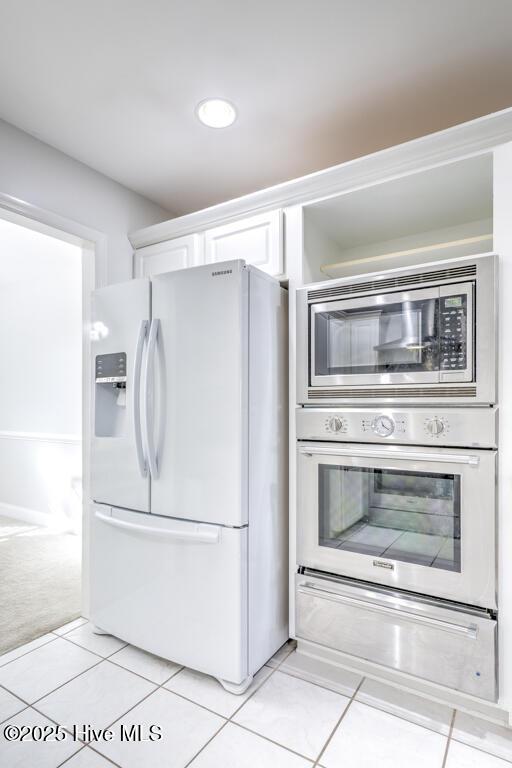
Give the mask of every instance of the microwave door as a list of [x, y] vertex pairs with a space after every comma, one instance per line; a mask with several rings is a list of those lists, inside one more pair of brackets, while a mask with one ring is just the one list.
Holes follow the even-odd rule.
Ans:
[[439, 287], [397, 293], [384, 294], [311, 305], [310, 356], [311, 386], [431, 383], [439, 383]]
[[382, 353], [387, 352], [396, 354], [387, 358], [398, 364], [402, 359], [405, 363], [410, 362], [421, 364], [422, 352], [430, 348], [437, 343], [436, 330], [436, 308], [435, 301], [430, 301], [420, 308], [416, 307], [413, 301], [405, 301], [398, 312], [390, 312], [385, 314], [385, 338], [390, 338], [375, 346], [375, 351]]

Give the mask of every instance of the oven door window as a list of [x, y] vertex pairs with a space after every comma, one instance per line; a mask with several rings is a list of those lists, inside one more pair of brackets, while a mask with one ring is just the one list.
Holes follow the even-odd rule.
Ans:
[[343, 308], [343, 302], [337, 304], [337, 308], [314, 312], [314, 349], [313, 370], [315, 376], [338, 376], [363, 374], [437, 372], [440, 366], [439, 313], [439, 298], [406, 299], [390, 302], [370, 303], [366, 306]]
[[347, 467], [336, 465], [319, 464], [319, 545], [323, 546], [450, 571], [461, 572], [461, 549], [460, 475], [427, 473], [393, 470]]

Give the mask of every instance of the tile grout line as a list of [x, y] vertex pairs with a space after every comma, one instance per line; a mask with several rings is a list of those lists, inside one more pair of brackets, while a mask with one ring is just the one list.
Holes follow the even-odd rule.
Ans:
[[118, 652], [128, 646], [129, 644], [127, 643], [108, 654], [104, 656], [96, 651], [91, 650], [85, 646], [81, 645], [74, 640], [71, 639], [65, 635], [61, 635], [60, 639], [67, 641], [75, 646], [94, 654], [105, 660], [116, 654]]
[[[252, 697], [270, 678], [275, 671], [279, 670], [292, 653], [294, 649], [292, 648], [280, 662], [275, 666], [263, 665], [268, 667], [271, 671], [267, 677], [257, 686], [250, 696], [235, 710], [229, 718], [227, 718], [215, 711], [177, 692], [164, 688], [165, 685], [177, 675], [185, 669], [184, 666], [176, 670], [164, 681], [160, 684], [155, 683], [155, 681], [146, 678], [138, 673], [121, 666], [110, 659], [130, 644], [126, 644], [112, 652], [108, 657], [103, 657], [95, 652], [85, 648], [70, 640], [72, 644], [90, 652], [99, 657], [99, 661], [97, 663], [75, 676], [65, 683], [36, 700], [34, 704], [30, 704], [17, 696], [19, 700], [26, 704], [26, 707], [21, 710], [13, 716], [17, 715], [29, 708], [33, 708], [35, 711], [51, 720], [45, 713], [40, 711], [35, 705], [52, 693], [78, 677], [99, 665], [103, 661], [109, 661], [117, 667], [136, 675], [136, 676], [145, 681], [157, 686], [156, 688], [141, 699], [131, 707], [124, 713], [116, 718], [107, 728], [109, 728], [132, 710], [160, 688], [162, 688], [175, 695], [219, 717], [223, 717], [226, 721], [221, 727], [202, 748], [200, 751], [206, 747], [209, 742], [215, 738], [225, 725], [233, 719], [238, 712]], [[333, 731], [328, 739], [314, 765], [317, 766], [319, 761], [339, 724], [340, 724], [363, 683], [365, 678], [362, 678], [356, 689], [350, 698], [349, 702]], [[310, 758], [283, 745], [249, 728], [238, 723], [234, 723], [239, 727], [260, 737], [292, 753], [310, 761]], [[314, 682], [307, 680], [304, 681], [326, 690], [328, 690], [339, 695], [345, 695]], [[81, 751], [84, 746], [88, 746], [102, 756], [104, 756], [102, 753], [92, 747], [90, 742], [81, 742], [83, 746], [77, 751]], [[409, 719], [400, 716], [393, 713], [387, 712], [392, 715], [406, 722], [414, 722]], [[305, 679], [296, 675], [291, 675], [282, 669], [282, 673], [290, 677], [295, 677], [299, 679]], [[366, 702], [361, 702], [375, 710], [382, 711], [382, 709], [378, 707], [374, 707]], [[27, 655], [48, 643], [46, 643], [22, 655]], [[12, 692], [4, 686], [1, 686], [10, 693]], [[492, 754], [483, 750], [479, 750], [486, 754]], [[436, 733], [435, 729], [426, 728]], [[63, 639], [67, 639], [60, 635], [55, 638], [60, 637]], [[195, 759], [199, 753], [198, 753], [191, 759]], [[455, 709], [452, 718], [452, 722], [455, 714]], [[61, 725], [56, 721], [52, 721], [59, 725]], [[47, 642], [54, 642], [51, 640]], [[69, 760], [73, 755], [68, 758]], [[64, 730], [68, 730], [65, 727]], [[74, 755], [78, 753], [75, 752]]]
[[63, 683], [59, 685], [55, 688], [36, 699], [30, 706], [35, 708], [34, 704], [35, 705], [40, 703], [43, 699], [52, 694], [74, 680], [83, 675], [92, 669], [93, 669], [102, 663], [103, 659], [100, 659], [92, 665], [86, 669], [78, 673], [68, 680]]
[[58, 637], [62, 637], [67, 634], [79, 628], [84, 626], [91, 621], [81, 616], [76, 619], [69, 622], [65, 625], [73, 623], [81, 619], [83, 620], [81, 624], [70, 628], [63, 632], [61, 634], [57, 632], [57, 629], [62, 629], [62, 626], [58, 627], [54, 630], [52, 630], [52, 633], [57, 635]]
[[[107, 729], [112, 728], [116, 723], [120, 721], [130, 712], [155, 693], [159, 690], [162, 689], [168, 693], [173, 694], [186, 701], [202, 708], [210, 713], [222, 718], [222, 715], [218, 715], [220, 714], [203, 706], [197, 703], [180, 694], [170, 690], [164, 687], [167, 683], [182, 671], [186, 667], [181, 667], [172, 674], [164, 681], [160, 684], [153, 683], [157, 687], [150, 692], [122, 714], [120, 715], [105, 728]], [[213, 739], [228, 722], [224, 717], [225, 722], [221, 726], [215, 733], [207, 743]], [[87, 742], [85, 746], [88, 746], [96, 752], [103, 757], [103, 753], [91, 746], [91, 742]], [[148, 680], [137, 673], [133, 673], [139, 677], [147, 682]], [[115, 664], [116, 667], [122, 668], [114, 662], [110, 662]], [[198, 753], [193, 756], [192, 761], [196, 757]], [[202, 749], [207, 745], [205, 744]], [[115, 762], [114, 765], [118, 765]], [[109, 659], [104, 659], [107, 661]], [[183, 767], [187, 768], [187, 766]], [[132, 670], [127, 670], [130, 671]]]
[[[411, 724], [428, 731], [443, 736], [449, 735], [438, 728], [437, 728], [426, 725], [416, 719], [408, 718], [401, 714], [398, 714], [392, 707], [386, 708], [377, 706], [374, 704], [362, 699], [358, 699], [357, 702], [363, 706], [382, 713], [387, 714], [403, 722]], [[447, 706], [452, 711], [452, 715], [450, 715], [450, 723], [453, 715], [454, 708]], [[414, 713], [414, 710], [406, 710], [409, 712]]]
[[151, 684], [161, 687], [167, 684], [174, 677], [186, 667], [181, 666], [176, 670], [168, 677], [161, 683], [159, 683], [133, 670], [128, 668], [113, 660], [111, 656], [116, 655], [117, 651], [109, 657], [103, 659], [113, 665], [118, 669], [122, 669], [130, 673], [135, 675], [146, 682], [153, 683]]
[[256, 736], [286, 751], [307, 761], [311, 764], [311, 768], [314, 768], [314, 759], [287, 746], [275, 740], [236, 721], [230, 721], [226, 724], [230, 723], [235, 726]]
[[[21, 710], [16, 715], [26, 711], [28, 709], [32, 709], [36, 712], [55, 724], [71, 735], [72, 735], [71, 731], [52, 718], [50, 717], [35, 706], [45, 698], [92, 669], [98, 666], [104, 661], [109, 661], [109, 658], [129, 645], [127, 642], [123, 647], [117, 649], [107, 657], [103, 657], [92, 651], [88, 651], [91, 653], [98, 657], [98, 661], [90, 667], [74, 676], [54, 689], [46, 693], [37, 699], [31, 704], [22, 699], [4, 686], [0, 686], [27, 705]], [[106, 729], [110, 728], [116, 723], [124, 717], [131, 711], [159, 689], [163, 688], [165, 690], [191, 703], [204, 709], [210, 713], [222, 718], [223, 716], [218, 713], [203, 706], [180, 694], [165, 688], [164, 687], [171, 679], [186, 668], [182, 667], [176, 670], [160, 684], [150, 681], [137, 673], [127, 669], [118, 664], [111, 662], [115, 666], [126, 671], [130, 672], [146, 682], [149, 682], [156, 686], [156, 687], [122, 714], [116, 717], [115, 720], [105, 727]], [[272, 670], [265, 678], [243, 702], [232, 714], [229, 719], [223, 718], [225, 721], [221, 726], [202, 748], [193, 756], [192, 760], [206, 747], [209, 742], [214, 739], [225, 726], [262, 686], [283, 663], [293, 651], [293, 647], [280, 662], [274, 667], [268, 667]], [[80, 751], [87, 746], [104, 758], [105, 756], [91, 745], [91, 742], [81, 741], [80, 742], [82, 746], [80, 747], [62, 763], [59, 765], [63, 765]], [[54, 639], [47, 641], [50, 643], [59, 638], [68, 639], [63, 636], [57, 634]], [[46, 643], [22, 655], [22, 656], [30, 653], [47, 644]], [[69, 641], [74, 645], [87, 651], [90, 649], [83, 648], [73, 641]], [[118, 765], [108, 758], [114, 765]], [[191, 763], [187, 763], [186, 768]], [[9, 661], [5, 666], [10, 663]]]
[[[87, 651], [98, 657], [98, 661], [90, 667], [74, 676], [68, 680], [37, 699], [32, 703], [30, 703], [11, 691], [3, 685], [0, 686], [2, 688], [16, 697], [26, 705], [18, 712], [11, 716], [12, 717], [24, 712], [28, 709], [32, 709], [36, 712], [55, 724], [71, 735], [73, 733], [67, 728], [47, 714], [38, 709], [36, 705], [44, 699], [66, 685], [92, 669], [98, 666], [105, 661], [109, 661], [109, 657], [102, 657], [97, 653], [83, 647], [72, 641], [69, 641], [75, 646]], [[129, 670], [114, 662], [112, 662], [117, 669], [123, 669], [128, 672], [135, 675], [146, 682], [150, 683], [156, 687], [145, 696], [137, 702], [125, 712], [119, 716], [105, 728], [110, 728], [113, 724], [123, 717], [135, 707], [155, 692], [159, 688], [161, 688], [173, 678], [177, 674], [183, 670], [183, 666], [176, 670], [160, 684], [151, 681], [135, 672]], [[82, 746], [75, 752], [67, 758], [65, 762], [75, 755], [86, 746], [88, 746], [103, 757], [105, 756], [96, 750], [91, 746], [91, 742], [78, 740]], [[110, 656], [114, 655], [130, 644], [126, 644], [123, 646], [115, 650]], [[53, 639], [47, 642], [52, 642], [60, 637], [62, 639], [68, 639], [57, 634]], [[22, 655], [27, 655], [48, 643], [46, 643]], [[6, 666], [11, 662], [7, 662]], [[6, 720], [10, 720], [9, 716]], [[112, 762], [110, 758], [106, 758]]]
[[[256, 693], [257, 691], [261, 689], [284, 662], [293, 651], [293, 647], [280, 662], [274, 667], [270, 667], [271, 671], [263, 681], [255, 689], [240, 705], [203, 746], [193, 756], [190, 761], [185, 764], [184, 768], [189, 768], [193, 762], [204, 750], [219, 734], [230, 722], [235, 725], [239, 725], [238, 723], [234, 723], [233, 719], [235, 716]], [[262, 735], [258, 734], [256, 735], [260, 736]], [[263, 665], [262, 670], [265, 665]]]
[[[21, 654], [15, 658], [10, 661], [4, 662], [6, 663], [1, 663], [2, 656], [0, 656], [0, 669], [7, 666], [17, 660], [24, 657], [37, 650], [55, 641], [59, 636], [54, 636], [45, 642], [32, 649]], [[4, 655], [13, 652], [11, 651], [7, 651]], [[46, 634], [54, 634], [52, 631]], [[28, 642], [33, 642], [32, 640]], [[15, 648], [11, 650], [16, 650]]]
[[319, 764], [319, 762], [322, 757], [335, 734], [342, 722], [345, 717], [362, 685], [366, 678], [363, 676], [360, 681], [358, 685], [354, 691], [347, 705], [343, 711], [337, 722], [332, 730], [319, 754], [314, 762], [313, 768], [316, 768]]
[[445, 768], [448, 756], [449, 748], [451, 742], [455, 719], [457, 710], [454, 708], [451, 720], [444, 754], [442, 763], [440, 768]]
[[[376, 711], [385, 713], [402, 721], [416, 726], [433, 733], [443, 736], [449, 735], [438, 728], [424, 724], [416, 719], [408, 718], [401, 714], [391, 707], [377, 706], [376, 704], [364, 699], [358, 699], [357, 703]], [[285, 670], [281, 670], [282, 673], [319, 687], [324, 690], [330, 691], [351, 699], [351, 696], [340, 691], [296, 674], [292, 674]], [[451, 711], [449, 720], [451, 721], [455, 708], [448, 704], [444, 704], [437, 702], [433, 702], [445, 707]], [[430, 701], [422, 697], [421, 694], [410, 694], [417, 697], [424, 701]], [[362, 684], [363, 680], [372, 681], [374, 678], [365, 677], [358, 686], [359, 689]], [[416, 710], [409, 709], [408, 712], [415, 713]], [[385, 703], [384, 699], [380, 700]], [[450, 726], [448, 724], [448, 731]]]
[[117, 768], [123, 768], [120, 765], [104, 755], [98, 752], [87, 744], [82, 743], [82, 747], [56, 766], [56, 768], [60, 768], [68, 763], [79, 754], [79, 753], [88, 748], [96, 754]]
[[453, 742], [467, 747], [472, 750], [476, 751], [482, 754], [490, 756], [507, 763], [512, 763], [512, 757], [506, 757], [497, 754], [488, 750], [484, 749], [480, 746], [476, 746], [475, 744], [463, 741], [453, 736], [452, 736], [450, 740], [450, 744]]
[[293, 678], [298, 679], [320, 688], [323, 690], [327, 690], [349, 698], [351, 697], [347, 693], [343, 693], [335, 688], [324, 685], [311, 679], [306, 678], [299, 675], [283, 669], [281, 673]]
[[[195, 759], [198, 755], [220, 732], [229, 722], [231, 722], [246, 731], [253, 733], [259, 737], [309, 761], [313, 762], [310, 758], [283, 745], [239, 723], [235, 723], [233, 719], [235, 716], [256, 693], [271, 677], [275, 671], [278, 671], [293, 652], [294, 648], [291, 648], [284, 658], [275, 666], [266, 665], [271, 671], [254, 690], [249, 697], [243, 701], [237, 709], [227, 718], [219, 713], [181, 694], [164, 687], [165, 685], [186, 668], [182, 667], [176, 670], [160, 684], [156, 683], [140, 674], [118, 664], [111, 658], [130, 644], [126, 644], [122, 647], [115, 650], [107, 657], [103, 657], [95, 652], [85, 648], [70, 640], [73, 645], [80, 647], [99, 657], [98, 662], [56, 688], [38, 699], [32, 705], [23, 699], [15, 694], [12, 694], [26, 705], [20, 712], [15, 713], [12, 717], [20, 714], [28, 709], [32, 708], [37, 712], [52, 721], [45, 713], [39, 710], [33, 705], [38, 703], [44, 698], [73, 680], [76, 679], [90, 670], [98, 666], [103, 661], [109, 661], [115, 666], [131, 673], [135, 675], [146, 682], [156, 686], [151, 692], [137, 702], [124, 713], [116, 718], [107, 728], [109, 728], [124, 717], [131, 711], [160, 688], [161, 688], [203, 709], [216, 716], [224, 719], [225, 721], [221, 726], [198, 752], [194, 756], [187, 766]], [[366, 678], [363, 677], [351, 697], [347, 706], [338, 721], [313, 766], [318, 766], [320, 760], [339, 725], [347, 712]], [[116, 765], [112, 760], [104, 755], [92, 746], [90, 742], [81, 742], [82, 746], [68, 758], [64, 762], [70, 759], [86, 746], [88, 746], [95, 752]], [[449, 733], [445, 755], [442, 768], [444, 768], [446, 759], [448, 752], [448, 745], [451, 738], [456, 709], [454, 709]], [[303, 680], [320, 688], [343, 696], [343, 694], [314, 682], [307, 680]], [[394, 713], [388, 712], [388, 714], [393, 714], [394, 716], [407, 722], [415, 722]], [[283, 674], [300, 679], [304, 679], [297, 675], [291, 675], [284, 670], [281, 670]], [[43, 644], [21, 656], [27, 655], [49, 643]], [[367, 706], [382, 711], [382, 708], [374, 707], [366, 702], [362, 702]], [[484, 754], [493, 754], [484, 750], [480, 750]], [[4, 686], [0, 686], [10, 693], [12, 692]], [[54, 639], [58, 637], [65, 639], [63, 635], [57, 635]], [[432, 729], [426, 728], [429, 730], [439, 732]], [[54, 642], [52, 640], [47, 642]]]

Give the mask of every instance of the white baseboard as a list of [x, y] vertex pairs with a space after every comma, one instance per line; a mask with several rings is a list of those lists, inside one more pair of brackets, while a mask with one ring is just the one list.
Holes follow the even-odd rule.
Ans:
[[19, 521], [29, 523], [29, 524], [47, 527], [52, 524], [51, 516], [40, 511], [23, 507], [21, 506], [0, 502], [0, 515], [12, 518]]

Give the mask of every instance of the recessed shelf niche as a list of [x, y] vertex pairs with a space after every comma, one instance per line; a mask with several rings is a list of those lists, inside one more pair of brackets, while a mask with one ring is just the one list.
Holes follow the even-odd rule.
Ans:
[[352, 191], [304, 207], [304, 283], [366, 273], [390, 268], [419, 264], [493, 251], [492, 152]]

